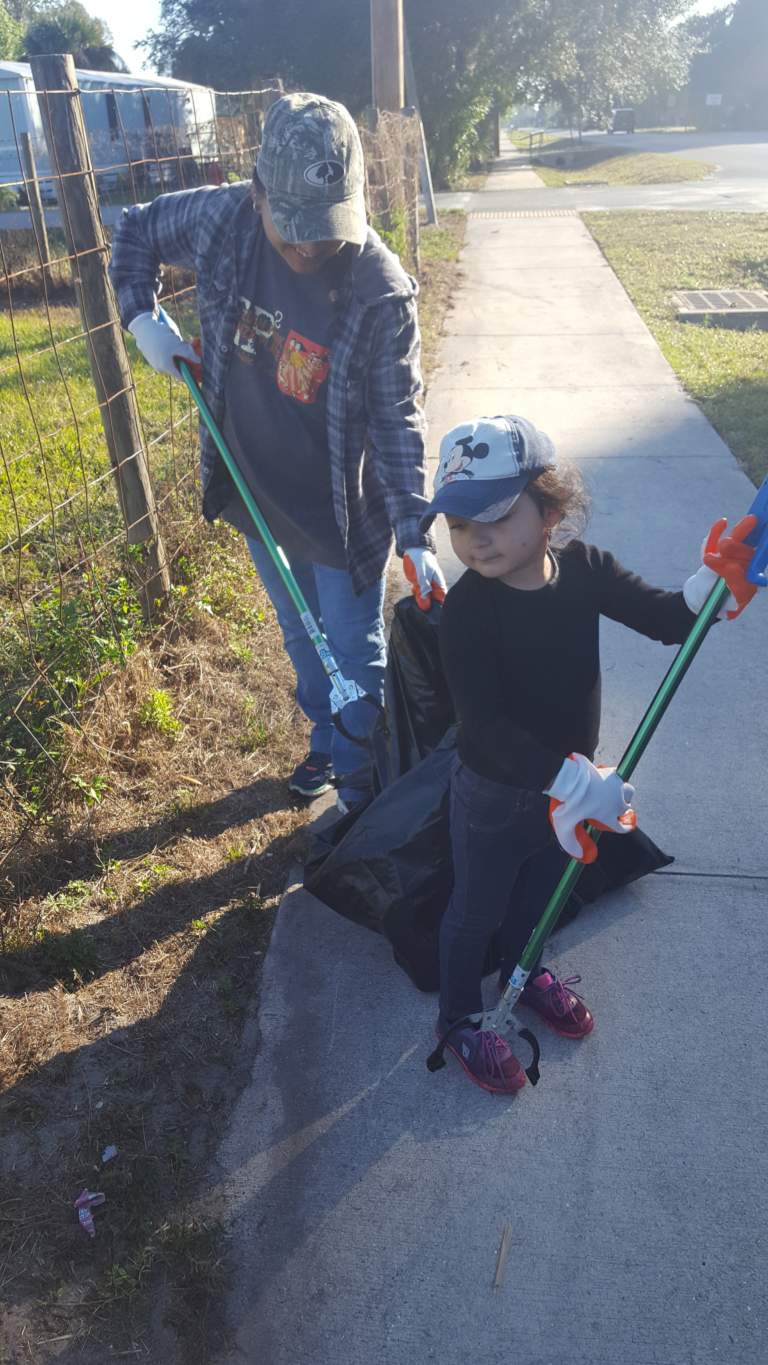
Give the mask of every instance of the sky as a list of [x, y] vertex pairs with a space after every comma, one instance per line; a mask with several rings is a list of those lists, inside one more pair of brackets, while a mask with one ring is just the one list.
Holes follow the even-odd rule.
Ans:
[[85, 6], [90, 13], [104, 21], [111, 30], [114, 46], [132, 71], [150, 71], [145, 52], [133, 50], [133, 43], [145, 37], [148, 30], [159, 27], [160, 9], [160, 0], [84, 0]]
[[[115, 48], [124, 58], [130, 69], [134, 71], [149, 71], [145, 53], [133, 51], [133, 43], [145, 37], [148, 30], [159, 27], [160, 0], [85, 0], [86, 9], [107, 23], [112, 33]], [[690, 12], [704, 14], [723, 7], [727, 0], [696, 0]]]

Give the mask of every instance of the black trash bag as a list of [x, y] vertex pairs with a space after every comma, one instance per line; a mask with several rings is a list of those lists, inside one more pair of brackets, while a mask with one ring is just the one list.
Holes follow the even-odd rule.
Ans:
[[[316, 836], [305, 869], [304, 884], [307, 890], [342, 916], [388, 938], [396, 961], [421, 991], [439, 990], [438, 944], [440, 923], [451, 893], [453, 879], [448, 817], [450, 772], [455, 752], [455, 730], [451, 730], [439, 746], [362, 809], [355, 810]], [[585, 867], [562, 913], [560, 923], [573, 918], [583, 906], [609, 890], [623, 885], [673, 862], [641, 830], [619, 836], [601, 835], [598, 861]], [[488, 973], [499, 967], [499, 957], [492, 942], [485, 968]], [[561, 851], [553, 844], [552, 857], [562, 859]]]
[[454, 709], [441, 663], [438, 638], [441, 605], [434, 602], [427, 613], [421, 610], [410, 594], [395, 605], [389, 641], [384, 693], [384, 712], [377, 725], [373, 740], [377, 790], [381, 790], [410, 770], [438, 745], [455, 721]]
[[387, 919], [404, 912], [439, 922], [453, 885], [448, 826], [448, 797], [451, 766], [455, 752], [453, 732], [445, 742], [366, 805], [355, 809], [314, 837], [304, 872], [304, 887], [344, 917], [385, 936]]

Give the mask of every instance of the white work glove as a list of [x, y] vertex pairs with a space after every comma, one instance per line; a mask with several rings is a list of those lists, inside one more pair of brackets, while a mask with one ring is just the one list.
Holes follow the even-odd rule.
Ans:
[[627, 833], [636, 826], [636, 817], [631, 805], [635, 792], [634, 787], [619, 776], [613, 767], [596, 767], [585, 755], [575, 753], [566, 758], [553, 782], [544, 794], [551, 797], [549, 818], [560, 845], [569, 856], [585, 863], [593, 862], [597, 856], [597, 847], [585, 829], [583, 822], [588, 821], [599, 828], [618, 833]]
[[403, 567], [405, 575], [411, 585], [411, 590], [417, 604], [421, 610], [428, 611], [433, 601], [439, 603], [444, 601], [447, 585], [435, 554], [427, 547], [416, 547], [405, 550], [403, 556]]
[[200, 371], [200, 358], [191, 345], [184, 341], [176, 324], [163, 309], [159, 309], [157, 314], [147, 312], [137, 315], [128, 326], [144, 359], [156, 371], [177, 379], [181, 377], [175, 361], [176, 356], [186, 361], [197, 375]]
[[718, 578], [724, 579], [731, 592], [718, 614], [718, 619], [735, 619], [756, 593], [757, 587], [745, 577], [754, 553], [754, 547], [746, 544], [746, 539], [757, 525], [757, 517], [749, 513], [738, 522], [729, 535], [723, 535], [727, 525], [726, 518], [719, 519], [712, 527], [702, 547], [702, 565], [685, 583], [682, 590], [686, 605], [695, 615], [700, 612]]

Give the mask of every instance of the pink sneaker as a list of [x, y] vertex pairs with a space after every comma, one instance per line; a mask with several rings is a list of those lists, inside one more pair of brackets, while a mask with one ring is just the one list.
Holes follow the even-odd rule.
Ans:
[[[445, 1046], [459, 1062], [472, 1082], [491, 1093], [514, 1094], [526, 1084], [526, 1073], [504, 1038], [495, 1032], [467, 1023], [452, 1031]], [[438, 1039], [442, 1036], [438, 1029]]]
[[594, 1029], [594, 1018], [582, 998], [570, 988], [581, 981], [581, 976], [575, 975], [560, 981], [550, 970], [544, 969], [534, 978], [529, 978], [520, 998], [520, 1003], [535, 1011], [553, 1029], [562, 1036], [577, 1039], [587, 1036]]

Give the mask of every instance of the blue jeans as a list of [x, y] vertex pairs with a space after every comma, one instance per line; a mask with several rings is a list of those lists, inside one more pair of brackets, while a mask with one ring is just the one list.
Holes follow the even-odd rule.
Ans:
[[[357, 684], [378, 701], [382, 702], [386, 651], [383, 617], [384, 577], [357, 597], [347, 571], [307, 562], [294, 562], [290, 567], [316, 620], [326, 634], [330, 649], [343, 675]], [[366, 749], [341, 735], [333, 724], [329, 698], [329, 680], [268, 551], [260, 541], [246, 537], [253, 561], [277, 615], [286, 648], [297, 676], [296, 700], [312, 726], [309, 749], [331, 755], [341, 798], [347, 802], [360, 800], [361, 790], [344, 786], [344, 779], [369, 761]], [[340, 715], [346, 728], [353, 735], [365, 737], [371, 734], [378, 714], [368, 702], [356, 701], [346, 706]]]
[[450, 830], [454, 869], [454, 887], [440, 930], [440, 1028], [444, 1028], [466, 1015], [480, 1014], [483, 1008], [481, 983], [486, 955], [494, 934], [498, 934], [502, 971], [509, 975], [515, 967], [562, 873], [568, 855], [558, 856], [552, 846], [554, 838], [548, 819], [548, 798], [536, 791], [513, 788], [479, 776], [455, 758], [450, 791]]

